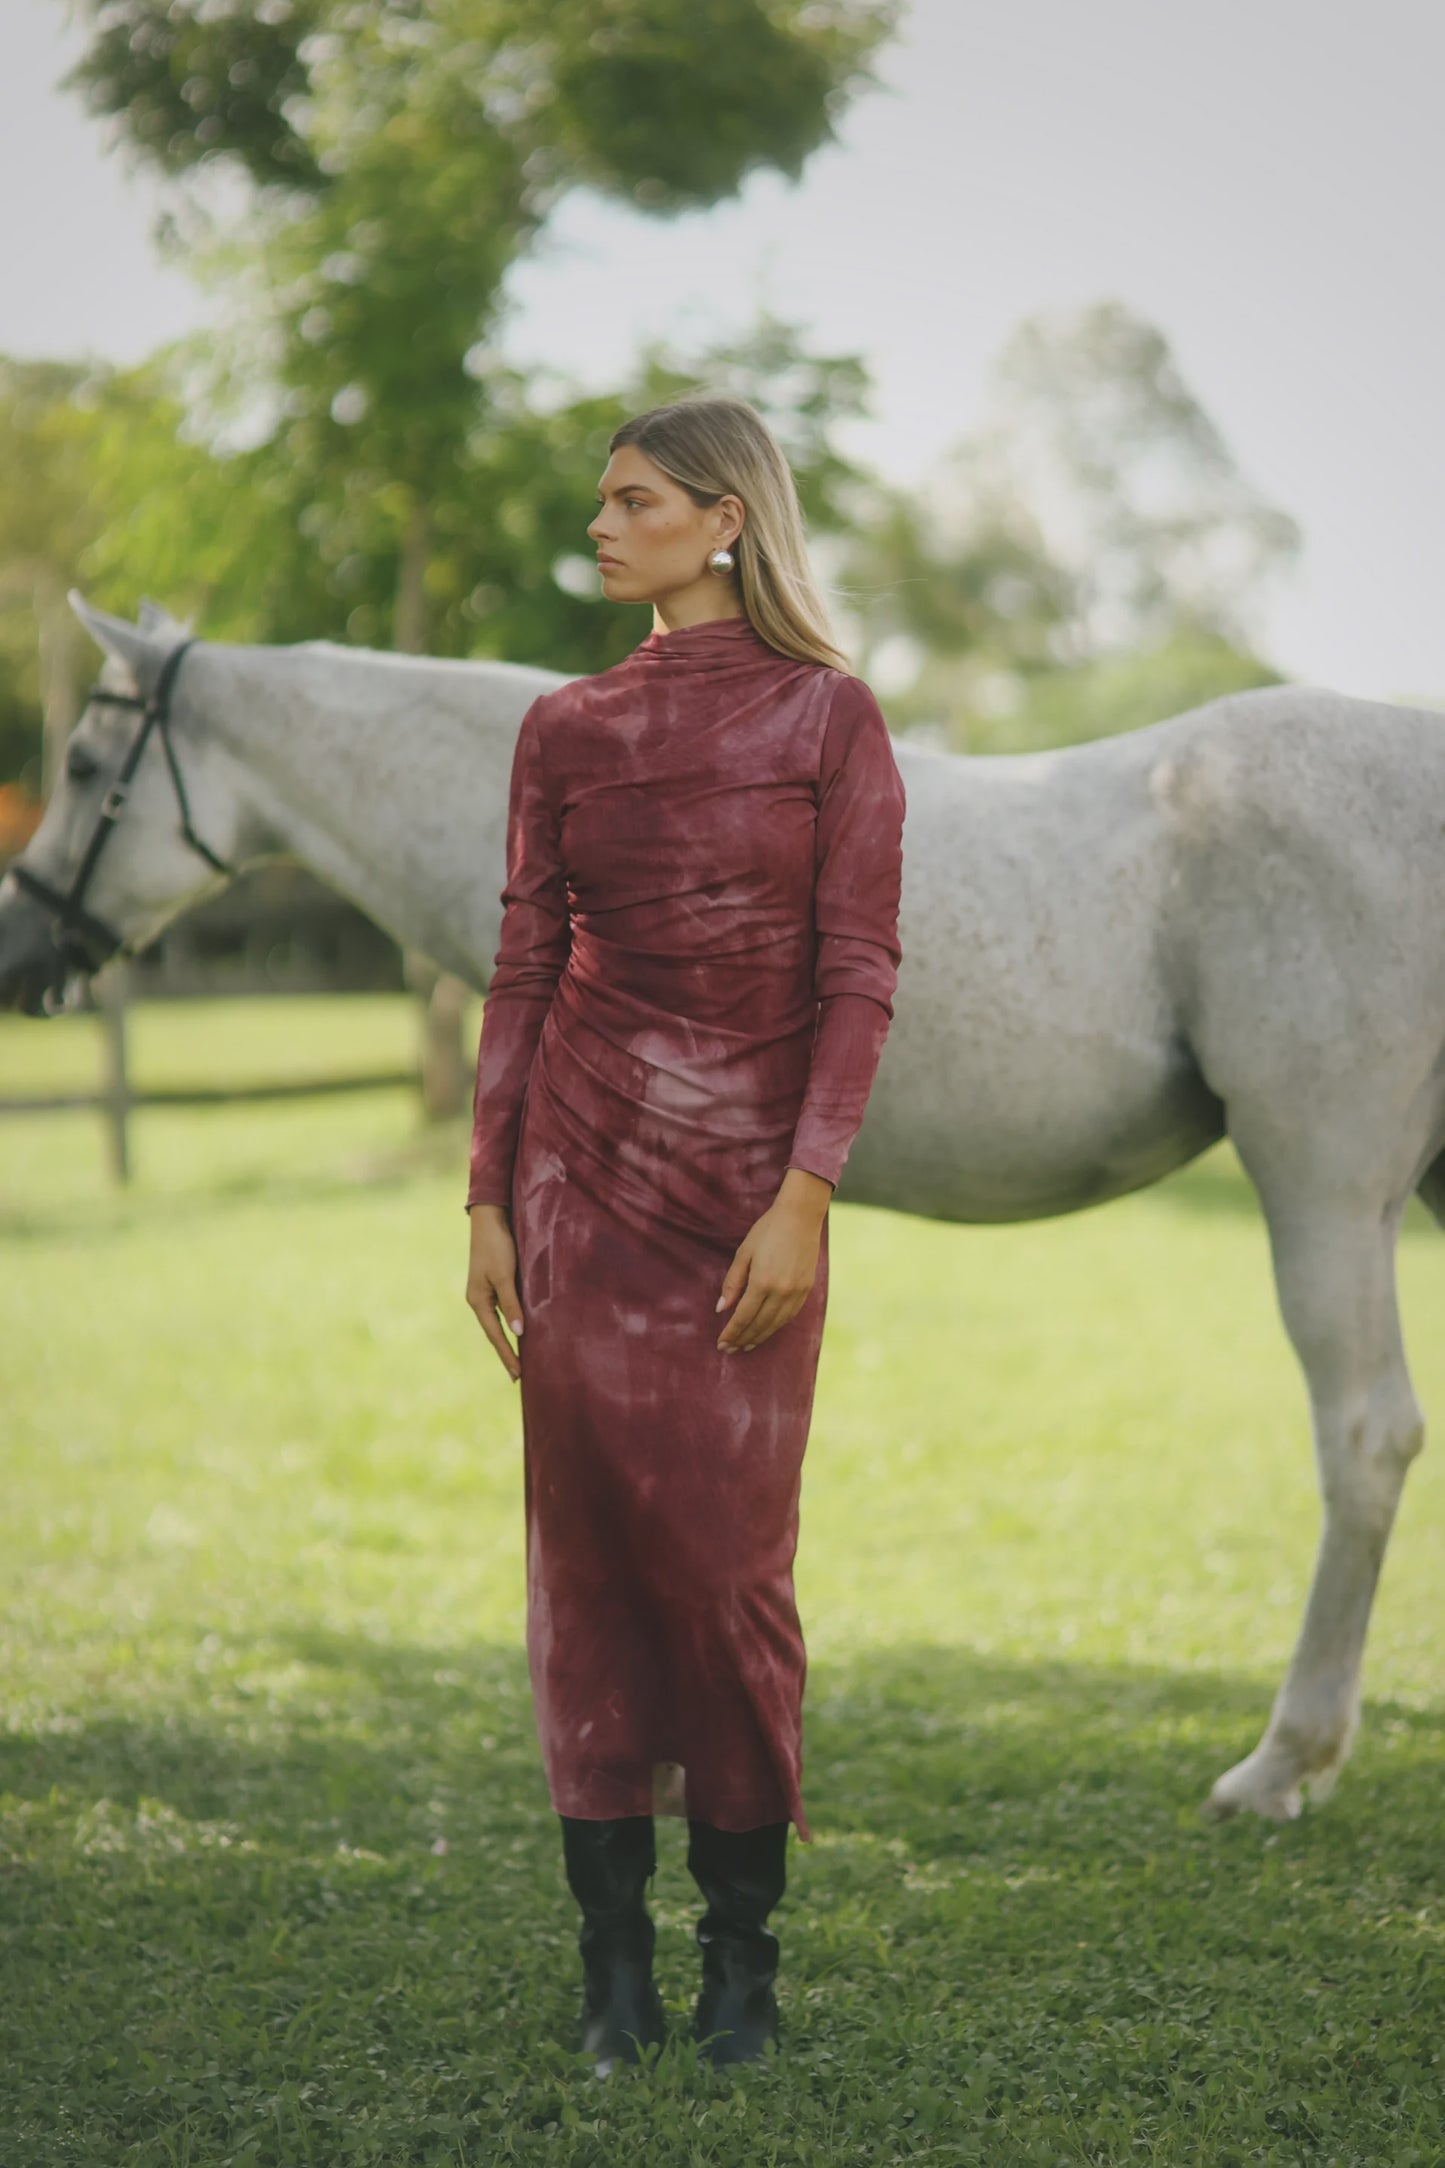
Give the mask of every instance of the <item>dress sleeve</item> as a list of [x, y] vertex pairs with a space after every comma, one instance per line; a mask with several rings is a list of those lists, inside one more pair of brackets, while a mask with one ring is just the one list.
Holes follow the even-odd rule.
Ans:
[[523, 718], [513, 755], [506, 834], [506, 875], [500, 943], [484, 1002], [478, 1058], [466, 1209], [483, 1202], [510, 1205], [513, 1164], [525, 1094], [537, 1043], [571, 947], [570, 915], [558, 822], [548, 797], [535, 701]]
[[893, 1014], [892, 1002], [901, 956], [897, 927], [901, 895], [903, 822], [906, 801], [887, 726], [868, 686], [848, 676], [835, 693], [823, 740], [816, 839], [815, 913], [817, 936], [815, 986], [819, 1009], [809, 1077], [788, 1164], [817, 1174], [835, 1186], [861, 1123]]

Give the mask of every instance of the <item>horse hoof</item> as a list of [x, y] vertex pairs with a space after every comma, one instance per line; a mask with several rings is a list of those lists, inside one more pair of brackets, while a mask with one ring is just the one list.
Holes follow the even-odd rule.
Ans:
[[1299, 1818], [1303, 1808], [1303, 1795], [1300, 1783], [1285, 1784], [1276, 1776], [1270, 1779], [1250, 1758], [1221, 1775], [1200, 1810], [1206, 1818], [1218, 1822], [1229, 1819], [1241, 1812], [1252, 1812], [1275, 1823], [1286, 1823]]

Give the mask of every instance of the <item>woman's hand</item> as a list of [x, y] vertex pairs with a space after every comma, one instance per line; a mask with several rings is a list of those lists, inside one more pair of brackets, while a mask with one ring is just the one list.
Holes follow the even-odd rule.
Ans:
[[814, 1285], [822, 1230], [833, 1185], [803, 1169], [788, 1169], [773, 1205], [753, 1224], [736, 1253], [724, 1281], [718, 1311], [742, 1299], [716, 1344], [720, 1350], [752, 1349], [768, 1338], [801, 1310]]
[[470, 1208], [470, 1254], [466, 1298], [512, 1380], [517, 1383], [521, 1374], [520, 1363], [501, 1326], [504, 1318], [518, 1336], [523, 1330], [522, 1313], [516, 1290], [516, 1250], [506, 1206], [480, 1203]]

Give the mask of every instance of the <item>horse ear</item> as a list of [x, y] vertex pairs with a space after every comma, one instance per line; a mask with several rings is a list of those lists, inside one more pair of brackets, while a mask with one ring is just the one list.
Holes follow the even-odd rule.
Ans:
[[141, 631], [153, 638], [163, 635], [188, 636], [192, 629], [191, 621], [180, 622], [166, 609], [147, 596], [140, 598], [139, 613], [139, 626]]
[[75, 614], [101, 648], [125, 667], [140, 693], [148, 695], [152, 689], [160, 667], [161, 655], [154, 643], [140, 627], [96, 608], [88, 603], [78, 589], [69, 589], [66, 597]]

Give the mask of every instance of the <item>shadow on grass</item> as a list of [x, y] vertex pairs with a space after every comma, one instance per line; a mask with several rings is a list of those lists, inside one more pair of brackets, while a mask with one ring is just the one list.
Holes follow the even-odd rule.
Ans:
[[[990, 2133], [989, 2159], [1036, 2159], [1008, 2132], [1061, 2116], [1049, 2158], [1138, 2158], [1132, 2133], [1182, 2086], [1179, 2147], [1149, 2157], [1193, 2160], [1206, 2139], [1206, 2085], [1236, 2089], [1239, 2059], [1260, 2074], [1252, 2114], [1277, 2135], [1272, 2056], [1326, 2026], [1348, 2050], [1350, 2099], [1386, 2087], [1375, 2028], [1391, 2026], [1391, 2068], [1427, 2069], [1445, 2012], [1422, 1921], [1437, 1903], [1442, 1715], [1377, 1702], [1336, 1802], [1286, 1829], [1202, 1823], [1195, 1809], [1217, 1769], [1247, 1750], [1268, 1710], [1260, 1681], [1221, 1673], [1002, 1661], [964, 1650], [913, 1645], [815, 1663], [809, 1685], [805, 1790], [817, 1842], [792, 1849], [789, 1893], [777, 1913], [788, 2059], [757, 2097], [757, 2124], [727, 2123], [741, 2150], [700, 2151], [690, 2102], [723, 2079], [700, 2071], [687, 2038], [698, 1896], [684, 1872], [684, 1830], [660, 1823], [658, 1974], [673, 2029], [667, 2070], [649, 2094], [609, 2094], [607, 2113], [642, 2117], [626, 2140], [566, 2134], [602, 2128], [573, 2048], [578, 1982], [575, 1915], [545, 1794], [521, 1652], [399, 1646], [311, 1632], [199, 1640], [192, 1698], [150, 1711], [67, 1719], [0, 1741], [0, 2064], [10, 2074], [8, 2162], [830, 2162], [872, 2156], [840, 2145], [839, 2102], [883, 2124], [929, 2113]], [[1088, 2089], [1103, 2086], [1104, 2137], [1081, 2148], [1070, 2120]], [[667, 2084], [679, 2100], [675, 2140], [659, 2137]], [[1320, 2119], [1278, 2126], [1308, 2153]], [[778, 2149], [779, 2113], [795, 2121], [796, 2150]]]
[[[207, 1697], [145, 1716], [100, 1715], [0, 1737], [0, 1792], [11, 1806], [65, 1801], [72, 1816], [103, 1800], [123, 1814], [159, 1804], [175, 1825], [223, 1825], [233, 1838], [310, 1856], [326, 1831], [383, 1859], [428, 1852], [439, 1835], [451, 1846], [550, 1824], [523, 1652], [513, 1647], [422, 1648], [312, 1632], [280, 1633], [257, 1645], [203, 1635]], [[1220, 1671], [1000, 1660], [962, 1648], [911, 1644], [812, 1662], [807, 1693], [805, 1790], [820, 1854], [841, 1837], [861, 1829], [941, 1856], [974, 1848], [999, 1809], [1021, 1817], [1042, 1857], [1061, 1839], [1057, 1802], [1084, 1797], [1135, 1823], [1151, 1816], [1187, 1825], [1218, 1768], [1252, 1747], [1268, 1713], [1271, 1688], [1259, 1679]], [[1317, 1828], [1357, 1822], [1363, 1795], [1388, 1806], [1397, 1782], [1404, 1819], [1436, 1800], [1440, 1769], [1429, 1760], [1445, 1727], [1445, 1712], [1382, 1701], [1367, 1703], [1358, 1752], [1331, 1807], [1306, 1818]], [[1402, 1750], [1399, 1769], [1384, 1777], [1382, 1740]]]

